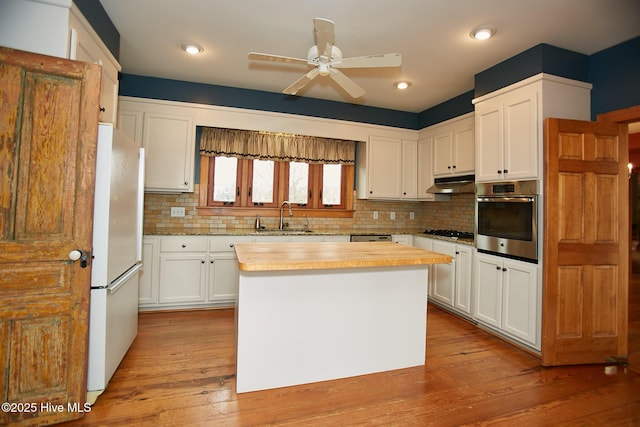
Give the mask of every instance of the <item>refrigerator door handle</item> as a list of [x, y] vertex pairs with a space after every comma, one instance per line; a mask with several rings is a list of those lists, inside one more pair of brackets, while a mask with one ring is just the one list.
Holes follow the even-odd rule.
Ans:
[[118, 291], [119, 288], [123, 285], [135, 274], [137, 274], [142, 267], [141, 263], [134, 266], [130, 269], [124, 274], [114, 281], [108, 288], [109, 293], [112, 294]]

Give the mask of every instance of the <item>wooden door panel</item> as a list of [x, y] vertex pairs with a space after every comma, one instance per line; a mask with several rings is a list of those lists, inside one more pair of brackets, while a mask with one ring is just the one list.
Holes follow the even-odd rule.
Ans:
[[[88, 318], [91, 270], [68, 260], [70, 250], [91, 251], [96, 144], [97, 140], [100, 80], [100, 66], [0, 48], [0, 225], [0, 359], [3, 363], [0, 394], [3, 402], [32, 403], [37, 409], [41, 403], [82, 405], [86, 400]], [[66, 410], [62, 411], [11, 412], [0, 413], [0, 424], [45, 425], [76, 418], [82, 414]]]
[[626, 238], [628, 227], [627, 140], [626, 127], [605, 123], [596, 123], [571, 120], [546, 119], [545, 161], [544, 274], [542, 361], [546, 365], [593, 363], [605, 363], [608, 357], [625, 357], [627, 350], [627, 303], [626, 294], [629, 267]]

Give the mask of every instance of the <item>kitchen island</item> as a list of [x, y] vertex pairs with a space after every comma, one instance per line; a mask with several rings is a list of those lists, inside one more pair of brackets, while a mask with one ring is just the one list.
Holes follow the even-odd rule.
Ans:
[[427, 268], [429, 264], [451, 263], [451, 256], [388, 242], [317, 242], [313, 243], [239, 243], [235, 245], [239, 269], [239, 279], [236, 306], [237, 370], [236, 392], [240, 393], [347, 377], [421, 365], [425, 364], [427, 291]]

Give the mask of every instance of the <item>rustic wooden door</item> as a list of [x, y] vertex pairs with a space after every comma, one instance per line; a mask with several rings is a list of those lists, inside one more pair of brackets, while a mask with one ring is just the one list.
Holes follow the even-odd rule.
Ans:
[[628, 143], [626, 126], [600, 122], [586, 122], [573, 120], [545, 119], [544, 246], [544, 268], [542, 364], [549, 365], [604, 363], [608, 357], [625, 357], [627, 353], [627, 308], [629, 267], [628, 254]]
[[77, 248], [88, 253], [91, 248], [93, 202], [100, 80], [100, 66], [0, 48], [0, 359], [3, 370], [0, 376], [0, 402], [7, 402], [0, 413], [0, 424], [44, 425], [80, 417], [86, 397], [86, 383], [90, 264], [83, 268], [81, 261], [69, 261], [69, 252]]

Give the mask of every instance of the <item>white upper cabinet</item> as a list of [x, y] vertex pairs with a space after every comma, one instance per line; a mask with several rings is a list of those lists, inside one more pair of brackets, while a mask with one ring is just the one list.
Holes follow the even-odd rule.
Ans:
[[170, 193], [179, 192], [194, 192], [195, 134], [194, 114], [191, 108], [157, 100], [149, 100], [129, 98], [122, 98], [120, 104], [120, 109], [118, 117], [118, 128], [145, 148], [145, 191], [150, 192]]
[[433, 134], [433, 175], [436, 177], [441, 177], [473, 174], [475, 166], [475, 145], [474, 122], [473, 115], [468, 115], [463, 118], [456, 118], [430, 128], [430, 130]]
[[381, 198], [400, 199], [402, 191], [402, 140], [394, 138], [376, 137], [372, 136], [369, 140], [367, 148], [367, 192], [369, 198]]
[[476, 182], [508, 180], [537, 179], [541, 177], [542, 169], [543, 118], [550, 117], [583, 120], [590, 120], [590, 84], [550, 75], [540, 74], [474, 100], [475, 112], [476, 153], [475, 158]]
[[402, 172], [401, 185], [402, 191], [401, 198], [406, 199], [415, 199], [419, 196], [417, 195], [418, 181], [418, 169], [417, 142], [415, 141], [402, 140]]
[[119, 86], [118, 74], [121, 69], [120, 65], [85, 18], [77, 9], [74, 4], [71, 9], [71, 13], [69, 18], [70, 32], [70, 59], [102, 65], [99, 120], [102, 122], [115, 124], [117, 119], [118, 92]]

